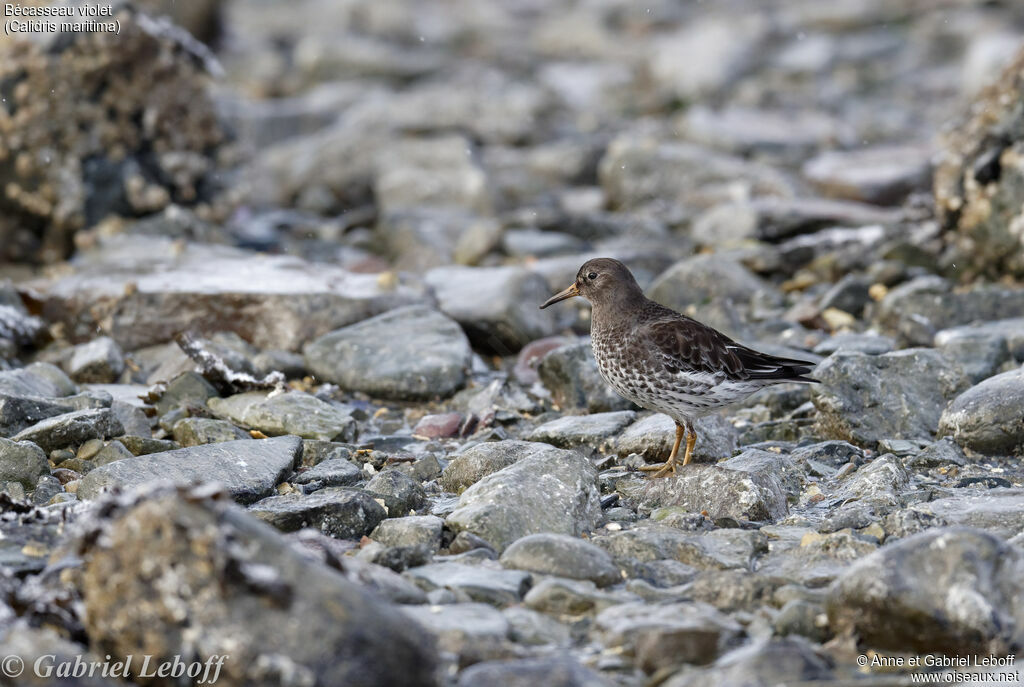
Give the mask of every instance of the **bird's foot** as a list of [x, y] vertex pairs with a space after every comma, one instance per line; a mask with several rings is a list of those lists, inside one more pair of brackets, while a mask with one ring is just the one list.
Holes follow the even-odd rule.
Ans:
[[654, 479], [666, 476], [671, 472], [673, 475], [676, 474], [676, 468], [677, 462], [672, 460], [661, 464], [647, 465], [638, 468], [638, 470], [646, 472], [653, 472], [654, 474], [648, 476], [649, 479]]

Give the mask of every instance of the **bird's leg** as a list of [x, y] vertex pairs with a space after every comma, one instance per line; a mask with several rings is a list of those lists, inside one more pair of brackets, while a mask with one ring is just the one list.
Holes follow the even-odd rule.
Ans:
[[687, 427], [687, 439], [685, 452], [684, 456], [683, 465], [687, 465], [691, 462], [693, 450], [697, 439], [697, 434], [695, 429], [692, 424]]
[[[664, 476], [670, 471], [675, 475], [676, 469], [676, 459], [684, 434], [687, 432], [681, 424], [676, 423], [676, 431], [675, 440], [669, 458], [665, 463], [660, 465], [646, 466], [639, 468], [643, 471], [656, 471], [650, 478], [658, 478]], [[689, 450], [690, 442], [688, 440], [687, 458], [689, 455]]]

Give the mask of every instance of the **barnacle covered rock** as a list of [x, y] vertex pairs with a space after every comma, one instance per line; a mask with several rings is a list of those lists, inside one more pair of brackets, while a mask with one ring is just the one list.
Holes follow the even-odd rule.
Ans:
[[207, 89], [208, 74], [214, 64], [205, 46], [165, 19], [158, 20], [125, 6], [114, 13], [121, 32], [69, 32], [56, 35], [47, 46], [34, 41], [8, 41], [0, 46], [0, 240], [0, 260], [55, 261], [69, 254], [75, 230], [92, 225], [110, 213], [137, 216], [159, 211], [172, 202], [204, 208], [215, 192], [216, 154], [225, 137]]

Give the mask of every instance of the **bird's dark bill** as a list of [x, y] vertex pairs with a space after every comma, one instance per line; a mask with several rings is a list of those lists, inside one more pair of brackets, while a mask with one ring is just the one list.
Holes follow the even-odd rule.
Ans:
[[543, 309], [549, 306], [572, 297], [579, 295], [579, 291], [575, 281], [574, 283], [562, 291], [556, 294], [540, 305], [540, 309]]

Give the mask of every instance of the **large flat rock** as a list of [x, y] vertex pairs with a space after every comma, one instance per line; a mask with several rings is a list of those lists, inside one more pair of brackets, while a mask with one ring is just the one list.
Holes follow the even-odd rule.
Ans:
[[122, 236], [78, 257], [70, 274], [55, 279], [32, 282], [31, 287], [43, 294], [43, 314], [47, 321], [64, 323], [72, 340], [91, 340], [99, 327], [128, 351], [168, 341], [186, 329], [201, 334], [230, 330], [260, 348], [294, 350], [315, 337], [400, 305], [421, 300], [411, 288], [391, 286], [374, 275], [357, 274], [326, 264], [313, 265], [296, 257], [259, 254], [222, 246], [186, 244], [159, 237]]
[[106, 489], [114, 487], [128, 489], [152, 482], [166, 480], [181, 484], [197, 482], [217, 482], [224, 485], [237, 502], [250, 503], [271, 494], [277, 484], [287, 477], [301, 459], [302, 440], [294, 435], [257, 441], [243, 440], [203, 445], [120, 460], [94, 469], [82, 479], [77, 492], [81, 499], [94, 499]]

